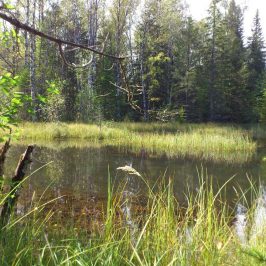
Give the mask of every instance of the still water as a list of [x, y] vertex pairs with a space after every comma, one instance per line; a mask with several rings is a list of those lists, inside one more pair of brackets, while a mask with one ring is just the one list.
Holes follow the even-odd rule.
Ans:
[[[143, 181], [138, 176], [127, 176], [122, 172], [117, 170], [118, 167], [129, 165], [138, 171], [148, 182], [151, 186], [164, 177], [168, 178], [171, 177], [173, 181], [175, 195], [180, 202], [185, 200], [185, 194], [188, 187], [193, 193], [198, 187], [200, 182], [199, 173], [213, 177], [214, 186], [221, 186], [233, 176], [235, 177], [229, 183], [226, 196], [228, 200], [233, 203], [236, 198], [235, 188], [240, 188], [244, 191], [250, 187], [250, 180], [263, 184], [266, 183], [266, 162], [262, 159], [266, 154], [265, 148], [262, 148], [254, 158], [254, 161], [244, 164], [235, 164], [216, 163], [197, 160], [168, 159], [165, 157], [151, 157], [145, 151], [135, 154], [124, 152], [120, 152], [113, 148], [104, 147], [96, 148], [73, 145], [69, 148], [66, 142], [64, 143], [51, 142], [44, 146], [37, 145], [34, 151], [32, 164], [28, 170], [29, 174], [40, 168], [42, 168], [30, 177], [24, 185], [21, 193], [20, 202], [30, 202], [33, 193], [40, 196], [44, 193], [43, 198], [45, 199], [65, 196], [72, 199], [67, 203], [79, 205], [80, 202], [97, 201], [105, 201], [107, 197], [108, 177], [109, 172], [115, 189], [120, 184], [124, 182], [126, 191], [135, 195], [145, 196], [146, 187]], [[12, 176], [20, 155], [24, 152], [26, 146], [20, 145], [13, 145], [9, 152], [5, 170], [5, 176]], [[61, 199], [62, 204], [68, 202]]]

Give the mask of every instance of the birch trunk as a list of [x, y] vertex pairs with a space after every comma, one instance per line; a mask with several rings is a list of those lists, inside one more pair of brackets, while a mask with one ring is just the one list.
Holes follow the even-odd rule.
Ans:
[[[94, 48], [97, 44], [98, 26], [98, 13], [100, 0], [89, 0], [88, 5], [88, 12], [89, 10], [88, 19], [88, 46], [93, 46]], [[93, 92], [95, 84], [96, 76], [96, 57], [94, 53], [93, 55], [92, 62], [90, 68], [88, 76], [88, 87], [90, 88], [91, 92]]]
[[[32, 117], [33, 121], [35, 121], [37, 117], [36, 118], [37, 113], [36, 98], [36, 60], [35, 56], [36, 46], [36, 36], [33, 34], [31, 34], [30, 37], [30, 60], [29, 64], [30, 76], [30, 90], [32, 101], [32, 106], [34, 113]], [[32, 27], [35, 28], [36, 12], [36, 1], [33, 2], [32, 19]]]

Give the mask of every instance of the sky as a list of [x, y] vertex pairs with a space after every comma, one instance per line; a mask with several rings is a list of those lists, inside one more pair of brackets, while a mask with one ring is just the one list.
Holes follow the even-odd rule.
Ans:
[[[253, 19], [256, 13], [257, 8], [259, 11], [260, 16], [261, 20], [261, 25], [263, 30], [264, 36], [265, 41], [266, 39], [266, 0], [236, 0], [236, 3], [242, 5], [240, 6], [245, 8], [244, 19], [244, 27], [245, 37], [250, 36], [251, 32], [251, 28], [253, 23]], [[186, 0], [186, 1], [189, 5], [189, 9], [193, 17], [198, 20], [201, 19], [206, 16], [208, 7], [209, 7], [211, 0]]]

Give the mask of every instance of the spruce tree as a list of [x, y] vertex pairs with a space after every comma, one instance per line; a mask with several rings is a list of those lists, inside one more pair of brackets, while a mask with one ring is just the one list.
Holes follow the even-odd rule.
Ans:
[[250, 116], [251, 115], [253, 119], [258, 119], [258, 111], [261, 104], [262, 98], [263, 100], [264, 85], [263, 83], [265, 75], [265, 59], [264, 42], [260, 19], [259, 15], [259, 11], [257, 10], [255, 17], [253, 22], [252, 35], [249, 39], [248, 46], [248, 63], [247, 61], [248, 69], [248, 79], [247, 86], [250, 96], [249, 108], [247, 108], [251, 110]]
[[245, 51], [243, 37], [243, 12], [240, 6], [236, 5], [235, 0], [231, 0], [229, 4], [228, 10], [225, 19], [225, 35], [224, 40], [225, 48], [225, 52], [224, 56], [226, 59], [222, 66], [222, 72], [224, 72], [224, 78], [223, 87], [225, 98], [225, 108], [224, 113], [226, 120], [235, 122], [239, 121], [242, 122], [246, 122], [248, 118], [247, 117], [246, 107], [247, 101], [249, 97], [248, 93], [245, 88], [246, 86], [245, 55]]

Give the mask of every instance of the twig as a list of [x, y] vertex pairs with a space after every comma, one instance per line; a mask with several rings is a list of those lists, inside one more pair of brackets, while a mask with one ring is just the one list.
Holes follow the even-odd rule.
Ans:
[[117, 85], [115, 83], [111, 82], [109, 83], [111, 84], [117, 88], [122, 92], [126, 94], [128, 98], [127, 101], [128, 103], [131, 107], [133, 109], [141, 114], [143, 114], [143, 109], [139, 106], [133, 102], [133, 98], [134, 94], [127, 90], [127, 89]]
[[81, 65], [76, 65], [73, 63], [69, 63], [66, 58], [64, 54], [64, 52], [62, 48], [62, 44], [60, 44], [62, 43], [58, 44], [59, 48], [59, 50], [61, 57], [66, 65], [70, 67], [77, 68], [84, 68], [88, 66], [92, 63], [93, 59], [93, 57], [92, 55], [90, 61], [85, 64]]

